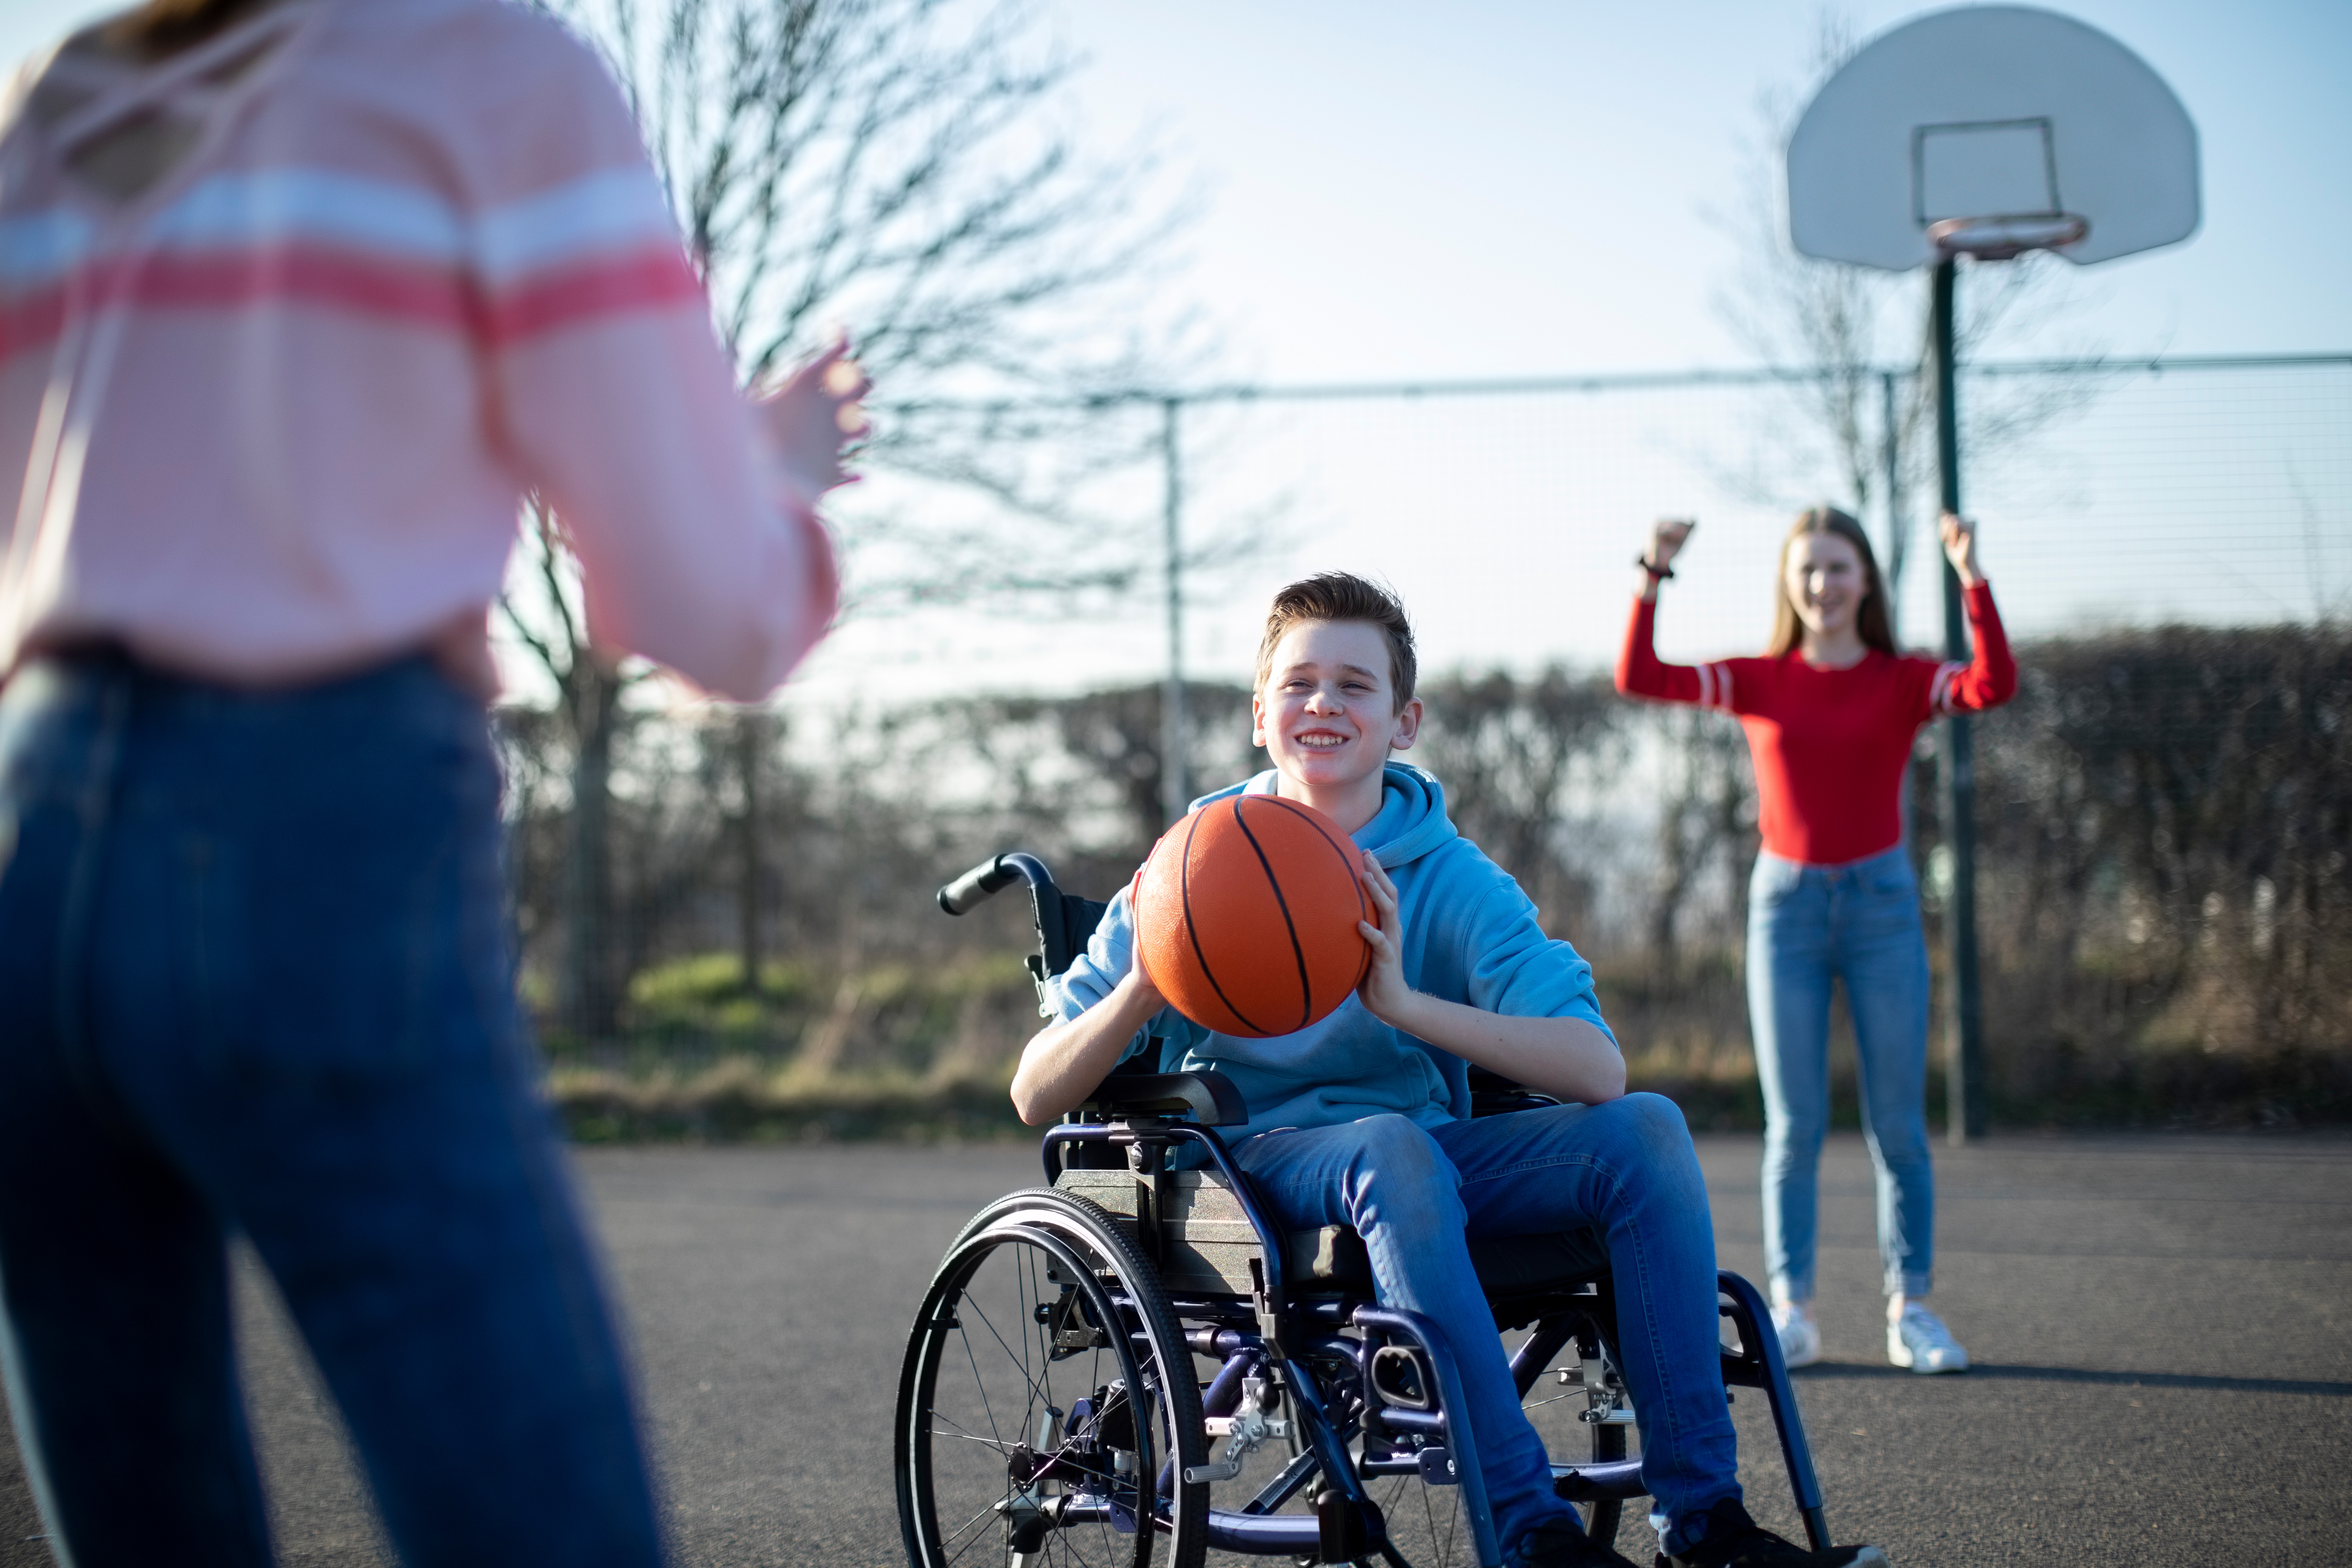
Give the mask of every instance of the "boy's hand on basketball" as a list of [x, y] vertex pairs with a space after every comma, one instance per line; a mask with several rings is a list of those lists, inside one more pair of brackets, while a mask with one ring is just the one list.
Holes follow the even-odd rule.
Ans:
[[1964, 587], [1972, 587], [1981, 580], [1976, 555], [1976, 523], [1948, 511], [1942, 514], [1939, 522], [1939, 533], [1946, 554]]
[[824, 350], [795, 370], [774, 392], [753, 400], [754, 414], [775, 456], [793, 476], [821, 491], [849, 481], [843, 462], [847, 450], [866, 436], [869, 426], [861, 404], [871, 384], [850, 354], [847, 334], [843, 331]]
[[1365, 1008], [1381, 1021], [1398, 1028], [1414, 994], [1406, 980], [1402, 963], [1403, 933], [1395, 887], [1370, 851], [1364, 854], [1360, 878], [1378, 921], [1359, 921], [1359, 929], [1372, 952], [1371, 963], [1357, 992]]

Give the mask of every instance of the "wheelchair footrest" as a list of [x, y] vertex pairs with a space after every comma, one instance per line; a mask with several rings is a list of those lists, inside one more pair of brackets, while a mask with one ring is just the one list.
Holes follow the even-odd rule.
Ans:
[[[1251, 1513], [1213, 1509], [1208, 1515], [1206, 1534], [1211, 1549], [1256, 1556], [1287, 1556], [1307, 1561], [1349, 1561], [1345, 1556], [1331, 1560], [1324, 1555], [1328, 1540], [1326, 1517], [1319, 1507], [1316, 1513]], [[1377, 1551], [1379, 1542], [1386, 1537], [1384, 1521], [1360, 1523], [1364, 1531], [1354, 1554], [1360, 1556]], [[1350, 1528], [1333, 1518], [1328, 1524], [1343, 1531]], [[1349, 1539], [1344, 1536], [1332, 1543], [1346, 1548]]]
[[1553, 1464], [1555, 1494], [1570, 1501], [1593, 1501], [1626, 1499], [1648, 1495], [1641, 1478], [1642, 1459], [1633, 1458], [1573, 1466]]

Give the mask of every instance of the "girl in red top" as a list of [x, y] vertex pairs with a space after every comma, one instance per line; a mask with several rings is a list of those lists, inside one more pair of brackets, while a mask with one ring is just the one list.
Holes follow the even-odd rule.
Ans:
[[1657, 591], [1694, 524], [1668, 520], [1654, 528], [1615, 682], [1626, 695], [1715, 708], [1738, 717], [1748, 741], [1757, 778], [1762, 844], [1750, 890], [1747, 971], [1752, 1029], [1769, 1121], [1762, 1184], [1764, 1237], [1776, 1322], [1790, 1365], [1817, 1361], [1821, 1345], [1812, 1310], [1819, 1152], [1828, 1119], [1827, 1037], [1832, 982], [1843, 980], [1857, 1037], [1864, 1133], [1876, 1168], [1879, 1232], [1888, 1299], [1888, 1357], [1924, 1373], [1964, 1370], [1968, 1355], [1922, 1300], [1932, 1285], [1933, 1184], [1924, 1110], [1929, 973], [1914, 874], [1901, 837], [1900, 790], [1917, 731], [1937, 715], [1986, 710], [2013, 696], [2017, 676], [1988, 586], [1977, 568], [1974, 525], [1948, 513], [1941, 521], [1942, 544], [1961, 582], [1975, 657], [1967, 666], [1895, 651], [1874, 556], [1860, 524], [1841, 510], [1818, 507], [1799, 516], [1781, 550], [1774, 633], [1769, 655], [1688, 667], [1661, 663], [1653, 646]]

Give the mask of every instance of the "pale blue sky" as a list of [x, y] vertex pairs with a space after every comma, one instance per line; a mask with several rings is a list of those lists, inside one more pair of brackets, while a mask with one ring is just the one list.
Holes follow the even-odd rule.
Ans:
[[[1106, 128], [1153, 122], [1209, 176], [1216, 198], [1197, 236], [1196, 289], [1240, 330], [1235, 342], [1265, 374], [1284, 378], [1463, 374], [1730, 363], [1746, 357], [1709, 309], [1709, 296], [1739, 258], [1702, 213], [1735, 202], [1759, 89], [1803, 80], [1821, 8], [1804, 0], [1710, 0], [1647, 5], [1464, 0], [1442, 7], [1373, 0], [1063, 1], [1068, 36], [1093, 57], [1088, 97]], [[2352, 347], [2352, 292], [2341, 285], [2352, 224], [2344, 173], [2352, 150], [2352, 5], [2318, 0], [2093, 0], [2057, 7], [2116, 36], [2170, 82], [2200, 129], [2206, 223], [2189, 246], [2095, 269], [2106, 335], [2130, 345], [2187, 352]], [[1843, 11], [1867, 35], [1923, 8], [1875, 3]]]
[[[1760, 88], [1801, 79], [1821, 9], [1806, 0], [1700, 0], [1653, 5], [1460, 0], [1442, 7], [1385, 0], [1052, 0], [1067, 39], [1092, 60], [1083, 82], [1089, 123], [1108, 142], [1147, 124], [1202, 179], [1212, 199], [1190, 239], [1192, 292], [1223, 321], [1241, 366], [1280, 378], [1468, 374], [1731, 363], [1743, 356], [1707, 305], [1737, 254], [1702, 213], [1738, 198], [1738, 147]], [[2200, 128], [2205, 161], [2206, 225], [2188, 247], [2098, 269], [2110, 336], [2187, 352], [2352, 346], [2352, 292], [2340, 282], [2351, 245], [2352, 7], [2335, 0], [2083, 0], [2063, 8], [2119, 37], [2170, 82]], [[13, 59], [103, 4], [0, 0], [0, 55]], [[1843, 9], [1864, 33], [1878, 31], [1920, 8], [1873, 3]]]
[[[1739, 363], [1749, 357], [1711, 305], [1743, 258], [1706, 213], [1736, 205], [1759, 92], [1802, 81], [1821, 12], [1810, 0], [1719, 0], [1649, 6], [1462, 0], [1443, 7], [1381, 0], [1045, 0], [1070, 43], [1092, 61], [1081, 81], [1084, 124], [1108, 147], [1150, 127], [1208, 198], [1185, 243], [1184, 289], [1220, 326], [1233, 375], [1284, 381], [1497, 375]], [[1194, 475], [1200, 527], [1286, 493], [1288, 544], [1194, 613], [1187, 660], [1202, 673], [1244, 672], [1265, 588], [1298, 568], [1341, 563], [1388, 574], [1417, 605], [1430, 664], [1607, 658], [1622, 615], [1622, 561], [1648, 514], [1695, 510], [1707, 519], [1667, 642], [1688, 653], [1737, 651], [1760, 637], [1774, 512], [1733, 503], [1685, 460], [1698, 437], [1660, 436], [1626, 407], [1508, 411], [1495, 405], [1408, 416], [1267, 417]], [[2084, 0], [2059, 7], [2116, 36], [2168, 80], [2200, 127], [2205, 226], [2188, 245], [2085, 271], [2068, 331], [2122, 353], [2352, 350], [2352, 211], [2343, 176], [2352, 145], [2352, 6], [2336, 0]], [[1114, 625], [992, 624], [955, 613], [845, 629], [817, 659], [812, 695], [1145, 678], [1160, 660], [1156, 617], [1141, 613]], [[2184, 613], [2157, 577], [2133, 578], [2129, 547], [2070, 557], [2025, 550], [2074, 523], [2027, 512], [2051, 496], [2127, 542], [2147, 468], [2117, 478], [2090, 439], [2052, 458], [2059, 483], [1975, 484], [1989, 548], [1996, 582], [2034, 630], [2087, 613], [2122, 616]], [[2309, 545], [2288, 515], [2249, 603], [2352, 595], [2352, 528], [2333, 507], [2345, 460], [2324, 419], [2293, 485], [2318, 485], [2327, 540]], [[0, 0], [0, 53], [16, 56], [97, 6]], [[2242, 559], [2201, 568], [2203, 544], [2186, 534], [2166, 570], [2184, 583], [2256, 572]], [[1872, 3], [1845, 12], [1865, 36], [1920, 9]], [[2220, 497], [2243, 485], [2217, 463], [2179, 477]]]

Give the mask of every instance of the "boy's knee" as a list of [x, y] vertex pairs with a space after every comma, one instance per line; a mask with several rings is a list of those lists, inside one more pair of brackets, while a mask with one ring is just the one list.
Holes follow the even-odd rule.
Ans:
[[1395, 1113], [1384, 1113], [1360, 1119], [1356, 1124], [1361, 1148], [1398, 1160], [1424, 1159], [1439, 1153], [1436, 1143], [1428, 1132], [1406, 1116]]
[[1625, 1184], [1626, 1191], [1648, 1201], [1705, 1212], [1706, 1201], [1704, 1178], [1685, 1116], [1675, 1101], [1655, 1094], [1638, 1091], [1585, 1110], [1591, 1151]]
[[1594, 1110], [1622, 1124], [1643, 1146], [1662, 1156], [1691, 1156], [1696, 1152], [1686, 1121], [1678, 1105], [1664, 1096], [1646, 1091], [1633, 1091]]
[[1442, 1181], [1448, 1186], [1456, 1184], [1456, 1175], [1442, 1150], [1427, 1131], [1404, 1115], [1390, 1113], [1363, 1118], [1356, 1123], [1360, 1166], [1364, 1176], [1389, 1184], [1400, 1183], [1424, 1184]]

